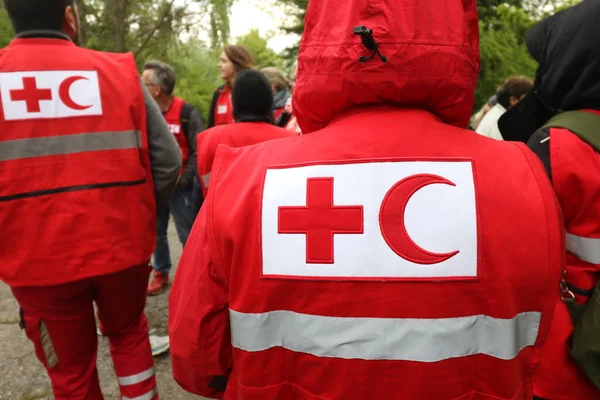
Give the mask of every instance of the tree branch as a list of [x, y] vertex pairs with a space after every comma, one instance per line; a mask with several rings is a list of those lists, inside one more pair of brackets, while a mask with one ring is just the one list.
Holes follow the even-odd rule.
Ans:
[[171, 0], [166, 7], [164, 12], [162, 16], [151, 30], [146, 38], [139, 47], [133, 54], [136, 59], [141, 52], [146, 46], [150, 40], [154, 35], [166, 18], [171, 10], [174, 4], [175, 0]]

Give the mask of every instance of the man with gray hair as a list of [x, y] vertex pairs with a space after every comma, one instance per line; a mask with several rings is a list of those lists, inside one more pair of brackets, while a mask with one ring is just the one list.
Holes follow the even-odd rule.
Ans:
[[148, 295], [160, 295], [169, 283], [169, 273], [172, 265], [170, 255], [167, 234], [169, 216], [172, 214], [180, 241], [184, 247], [194, 222], [197, 210], [192, 200], [193, 192], [193, 183], [196, 172], [196, 135], [203, 130], [202, 118], [196, 109], [179, 98], [173, 95], [176, 82], [176, 75], [173, 67], [160, 61], [150, 61], [145, 64], [142, 79], [146, 87], [162, 111], [171, 132], [177, 140], [182, 153], [183, 164], [177, 186], [167, 209], [158, 210], [157, 229], [157, 241], [154, 253], [154, 276], [148, 287]]

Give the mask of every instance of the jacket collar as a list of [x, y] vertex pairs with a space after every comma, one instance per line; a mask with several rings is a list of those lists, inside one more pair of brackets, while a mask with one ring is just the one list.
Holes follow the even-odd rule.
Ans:
[[15, 35], [15, 39], [37, 39], [41, 38], [54, 39], [58, 39], [70, 41], [72, 40], [64, 33], [59, 31], [49, 30], [31, 30], [29, 31], [22, 32]]
[[236, 115], [235, 120], [236, 123], [243, 122], [257, 123], [258, 122], [267, 123], [272, 125], [273, 121], [272, 116], [265, 116], [249, 114], [239, 114], [241, 115]]

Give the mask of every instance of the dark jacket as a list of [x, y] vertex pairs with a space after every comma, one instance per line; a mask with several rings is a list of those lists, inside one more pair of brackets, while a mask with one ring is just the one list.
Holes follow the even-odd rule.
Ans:
[[600, 37], [600, 26], [596, 18], [600, 13], [600, 1], [584, 1], [579, 4], [562, 11], [541, 21], [532, 28], [527, 39], [528, 50], [532, 56], [540, 65], [537, 72], [533, 92], [504, 115], [498, 123], [503, 136], [507, 140], [527, 142], [533, 134], [553, 116], [562, 111], [589, 109], [600, 110], [600, 50], [594, 38]]
[[203, 123], [202, 118], [198, 110], [193, 106], [191, 104], [185, 103], [182, 111], [181, 120], [185, 135], [188, 142], [189, 152], [187, 165], [184, 172], [179, 181], [179, 187], [187, 188], [191, 185], [196, 174], [196, 162], [197, 158], [196, 147], [196, 136], [203, 131]]
[[211, 101], [211, 107], [210, 105], [208, 124], [207, 129], [211, 128], [215, 126], [215, 111], [218, 100], [220, 96], [220, 95], [225, 87], [225, 85], [222, 85], [215, 90]]

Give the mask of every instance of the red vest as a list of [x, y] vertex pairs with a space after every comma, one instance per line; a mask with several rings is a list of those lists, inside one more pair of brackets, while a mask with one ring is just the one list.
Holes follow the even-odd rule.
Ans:
[[[214, 354], [229, 354], [211, 334], [225, 321], [208, 317], [225, 302], [228, 306], [234, 364], [225, 399], [412, 399], [531, 400], [534, 376], [553, 316], [563, 262], [564, 230], [553, 190], [538, 159], [521, 144], [494, 141], [443, 123], [425, 111], [395, 109], [381, 106], [346, 114], [319, 132], [239, 149], [222, 149], [215, 158], [207, 209], [210, 279], [222, 292], [213, 293], [215, 304], [193, 312], [207, 316], [201, 326], [207, 337], [205, 353], [215, 364], [202, 364], [202, 371], [214, 371], [229, 365]], [[401, 131], [390, 136], [390, 127], [402, 127]]]
[[284, 113], [285, 109], [286, 108], [282, 107], [277, 109], [273, 112], [273, 117], [274, 121], [278, 121], [276, 120]]
[[145, 106], [135, 62], [131, 54], [108, 54], [80, 48], [65, 40], [51, 39], [17, 39], [0, 51], [0, 236], [0, 279], [12, 286], [50, 286], [115, 272], [148, 262], [154, 245], [155, 229], [155, 201], [148, 149]]
[[[596, 151], [568, 130], [552, 128], [550, 132], [550, 158], [553, 184], [563, 212], [566, 230], [567, 266], [567, 280], [579, 303], [585, 303], [590, 297], [581, 295], [591, 291], [597, 283], [600, 271], [600, 178], [600, 157]], [[544, 350], [540, 371], [536, 377], [536, 396], [554, 400], [600, 399], [600, 393], [579, 370], [569, 355], [573, 325], [567, 309], [562, 301], [556, 297], [557, 308], [549, 337]]]
[[220, 125], [231, 124], [234, 122], [233, 111], [232, 96], [231, 98], [232, 92], [231, 88], [226, 84], [221, 90], [214, 111], [214, 125], [216, 126]]
[[211, 128], [197, 137], [197, 168], [204, 196], [206, 198], [213, 162], [219, 145], [226, 145], [232, 147], [240, 147], [247, 146], [271, 140], [293, 136], [294, 134], [291, 132], [268, 123], [248, 123], [241, 122]]
[[177, 97], [174, 97], [168, 110], [164, 116], [171, 132], [175, 137], [178, 143], [182, 153], [182, 165], [181, 174], [182, 176], [186, 168], [189, 157], [189, 145], [186, 133], [181, 122], [181, 113], [185, 104], [184, 100]]

